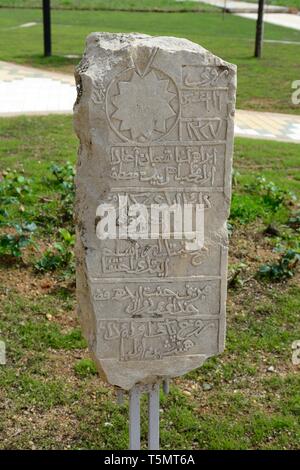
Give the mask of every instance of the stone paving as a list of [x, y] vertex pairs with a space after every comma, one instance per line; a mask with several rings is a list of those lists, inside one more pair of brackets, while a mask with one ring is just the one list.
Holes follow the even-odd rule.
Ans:
[[[13, 64], [0, 61], [0, 116], [10, 116], [26, 114], [52, 114], [62, 113], [71, 114], [76, 95], [74, 80], [73, 76]], [[282, 114], [237, 110], [235, 124], [235, 135], [240, 136], [300, 143], [300, 116]]]
[[237, 136], [250, 137], [300, 143], [300, 115], [283, 114], [277, 113], [259, 112], [253, 111], [237, 110], [235, 123], [235, 135]]
[[59, 113], [70, 112], [73, 106], [75, 93], [73, 77], [70, 75], [41, 70], [0, 61], [0, 115], [36, 114]]
[[[255, 13], [258, 9], [258, 3], [252, 3], [244, 1], [228, 0], [195, 0], [195, 1], [212, 5], [224, 9], [230, 13], [241, 12]], [[287, 12], [288, 8], [283, 6], [271, 5], [265, 5], [265, 12], [273, 12], [277, 13], [282, 12]]]
[[[264, 22], [272, 24], [279, 26], [285, 27], [293, 29], [300, 31], [300, 14], [276, 13], [264, 13]], [[257, 19], [257, 15], [254, 13], [239, 13], [235, 15], [245, 18], [255, 20]]]
[[[265, 5], [264, 22], [284, 27], [300, 30], [300, 13], [289, 13], [289, 8], [273, 5]], [[256, 20], [257, 18], [258, 3], [252, 3], [234, 0], [195, 0], [201, 3], [205, 3], [224, 9], [228, 12], [244, 18]]]

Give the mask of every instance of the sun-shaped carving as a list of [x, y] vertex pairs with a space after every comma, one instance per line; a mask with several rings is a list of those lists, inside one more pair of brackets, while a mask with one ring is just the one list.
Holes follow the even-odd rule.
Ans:
[[109, 116], [111, 122], [114, 129], [120, 135], [127, 140], [139, 142], [148, 142], [158, 139], [170, 131], [177, 119], [178, 113], [178, 95], [176, 87], [173, 81], [165, 74], [159, 71], [152, 69], [145, 75], [140, 75], [134, 68], [129, 75], [126, 76], [127, 80], [123, 80], [123, 76], [117, 78], [110, 91]]

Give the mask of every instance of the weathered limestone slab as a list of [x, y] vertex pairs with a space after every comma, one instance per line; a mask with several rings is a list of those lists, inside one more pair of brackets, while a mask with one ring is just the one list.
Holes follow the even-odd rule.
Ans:
[[[127, 34], [93, 33], [88, 38], [84, 56], [76, 71], [78, 97], [74, 109], [75, 128], [80, 141], [76, 178], [77, 268], [77, 295], [80, 320], [92, 354], [102, 375], [109, 383], [128, 389], [138, 382], [145, 383], [181, 375], [201, 365], [206, 358], [224, 350], [227, 258], [227, 235], [226, 222], [229, 211], [231, 192], [231, 171], [236, 79], [236, 67], [220, 59], [198, 45], [184, 39]], [[99, 219], [95, 214], [100, 203], [117, 204], [121, 196], [127, 196], [129, 204], [203, 204], [205, 209], [204, 246], [192, 251], [186, 248], [186, 241], [177, 239], [98, 239], [97, 234]]]

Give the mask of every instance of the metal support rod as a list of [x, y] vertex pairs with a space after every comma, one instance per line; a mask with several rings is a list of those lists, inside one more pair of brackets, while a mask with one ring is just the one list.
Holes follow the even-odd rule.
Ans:
[[258, 13], [256, 25], [256, 29], [255, 48], [255, 57], [260, 58], [262, 54], [263, 39], [264, 33], [264, 21], [263, 23], [264, 8], [265, 0], [259, 0], [258, 9]]
[[167, 394], [165, 395], [169, 394], [169, 379], [165, 379], [163, 382], [163, 390], [164, 394]]
[[159, 388], [159, 384], [154, 384], [148, 394], [148, 450], [159, 450]]
[[124, 391], [121, 389], [117, 389], [116, 393], [117, 395], [117, 404], [121, 406], [124, 404]]
[[129, 450], [140, 450], [140, 390], [138, 386], [134, 386], [129, 393]]
[[51, 56], [51, 19], [50, 4], [50, 0], [43, 0], [43, 23], [44, 45], [44, 56], [47, 57]]

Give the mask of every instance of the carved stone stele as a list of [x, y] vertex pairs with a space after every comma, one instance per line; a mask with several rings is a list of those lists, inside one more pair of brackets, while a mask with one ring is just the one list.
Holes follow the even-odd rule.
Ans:
[[[88, 37], [84, 55], [75, 72], [78, 94], [74, 109], [75, 129], [80, 141], [76, 175], [77, 279], [77, 296], [80, 321], [92, 355], [103, 378], [112, 384], [129, 390], [135, 383], [147, 383], [180, 375], [200, 366], [206, 358], [221, 353], [224, 348], [227, 259], [227, 222], [231, 193], [231, 173], [236, 80], [236, 67], [188, 40], [169, 37], [154, 37], [138, 34], [93, 33]], [[100, 218], [95, 214], [99, 205], [105, 203], [118, 207], [121, 196], [128, 201], [127, 211], [131, 204], [143, 204], [148, 207], [152, 204], [204, 204], [204, 244], [201, 248], [187, 249], [186, 241], [178, 239], [98, 239], [97, 230]], [[120, 215], [118, 222], [119, 229], [124, 222]]]

